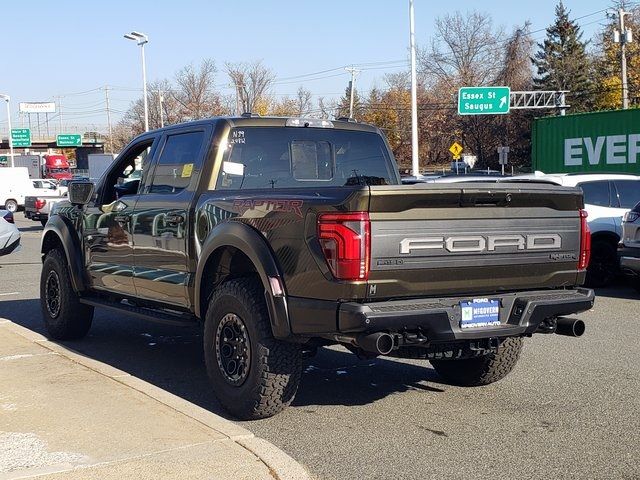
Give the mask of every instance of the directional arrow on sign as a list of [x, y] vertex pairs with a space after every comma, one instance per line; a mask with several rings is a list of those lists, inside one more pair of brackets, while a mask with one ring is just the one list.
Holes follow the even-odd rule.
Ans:
[[507, 97], [505, 96], [500, 99], [500, 101], [499, 108], [503, 108], [507, 100]]

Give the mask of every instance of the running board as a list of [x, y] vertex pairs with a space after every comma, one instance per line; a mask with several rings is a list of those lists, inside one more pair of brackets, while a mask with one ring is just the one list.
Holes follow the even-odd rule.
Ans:
[[199, 323], [194, 315], [188, 314], [174, 313], [129, 305], [122, 303], [115, 303], [96, 298], [86, 297], [81, 297], [79, 302], [84, 304], [128, 314], [146, 320], [169, 325], [186, 327], [197, 326]]

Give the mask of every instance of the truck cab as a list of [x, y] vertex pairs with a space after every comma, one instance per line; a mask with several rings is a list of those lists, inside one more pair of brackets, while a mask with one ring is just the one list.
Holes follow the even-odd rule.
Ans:
[[55, 179], [59, 181], [64, 179], [69, 180], [73, 178], [68, 160], [63, 154], [48, 154], [43, 156], [44, 161], [43, 168], [43, 177]]

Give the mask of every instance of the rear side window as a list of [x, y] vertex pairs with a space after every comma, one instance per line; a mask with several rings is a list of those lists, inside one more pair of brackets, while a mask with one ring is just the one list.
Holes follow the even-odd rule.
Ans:
[[167, 193], [165, 194], [177, 193], [188, 187], [194, 170], [198, 168], [200, 163], [199, 155], [204, 138], [204, 131], [199, 131], [172, 135], [168, 136], [165, 144], [156, 166], [149, 191], [151, 193]]
[[609, 182], [605, 180], [606, 181], [599, 181], [581, 183], [577, 185], [583, 190], [585, 204], [608, 207], [610, 206]]
[[248, 127], [232, 129], [228, 139], [228, 147], [216, 188], [226, 190], [266, 189], [355, 185], [384, 185], [397, 183], [385, 143], [377, 133], [316, 128]]
[[630, 180], [615, 180], [614, 182], [617, 192], [620, 207], [627, 209], [633, 208], [640, 200], [640, 181]]

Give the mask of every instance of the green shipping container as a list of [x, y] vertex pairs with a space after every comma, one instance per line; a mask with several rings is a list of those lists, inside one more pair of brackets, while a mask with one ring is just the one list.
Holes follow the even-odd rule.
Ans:
[[631, 109], [539, 118], [534, 121], [532, 133], [532, 169], [550, 173], [597, 172], [640, 174], [640, 109]]

